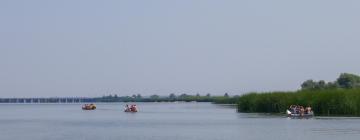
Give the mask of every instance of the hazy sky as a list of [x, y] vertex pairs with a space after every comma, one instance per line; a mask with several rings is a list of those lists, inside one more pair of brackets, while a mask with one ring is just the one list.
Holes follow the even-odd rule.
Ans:
[[296, 90], [304, 80], [311, 79], [333, 81], [342, 72], [360, 74], [360, 1], [356, 0], [103, 0], [0, 0], [0, 97], [20, 97], [41, 96], [45, 97], [62, 96], [100, 96], [108, 94], [130, 95], [140, 93], [144, 95], [156, 94], [165, 95], [172, 93], [207, 94], [223, 94], [227, 92], [232, 95], [255, 91]]

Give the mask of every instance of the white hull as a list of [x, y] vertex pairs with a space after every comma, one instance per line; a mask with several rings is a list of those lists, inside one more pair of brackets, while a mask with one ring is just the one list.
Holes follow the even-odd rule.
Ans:
[[294, 114], [292, 113], [288, 110], [286, 110], [286, 112], [289, 118], [290, 117], [312, 117], [315, 115], [313, 114], [315, 113], [311, 112], [307, 114]]

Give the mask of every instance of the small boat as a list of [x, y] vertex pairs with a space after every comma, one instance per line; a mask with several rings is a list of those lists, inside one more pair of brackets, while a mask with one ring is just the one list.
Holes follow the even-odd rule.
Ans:
[[291, 111], [287, 110], [286, 109], [287, 116], [293, 118], [306, 118], [313, 117], [314, 116], [314, 112], [313, 111], [309, 111], [311, 112], [301, 114], [297, 113], [292, 113]]
[[85, 110], [95, 110], [96, 109], [96, 105], [94, 104], [86, 104], [82, 106], [82, 109]]
[[137, 106], [135, 105], [131, 105], [130, 107], [127, 105], [126, 104], [124, 111], [125, 112], [138, 112]]

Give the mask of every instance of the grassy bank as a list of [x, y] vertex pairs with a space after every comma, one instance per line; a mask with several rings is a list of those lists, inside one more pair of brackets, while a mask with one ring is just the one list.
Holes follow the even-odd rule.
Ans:
[[294, 92], [279, 92], [257, 93], [252, 93], [241, 96], [237, 101], [238, 107], [238, 112], [252, 112], [275, 113], [282, 113], [292, 104], [296, 104], [304, 106], [311, 106], [316, 114], [317, 115], [332, 115], [355, 116], [360, 116], [360, 89], [325, 89], [323, 90], [302, 90]]

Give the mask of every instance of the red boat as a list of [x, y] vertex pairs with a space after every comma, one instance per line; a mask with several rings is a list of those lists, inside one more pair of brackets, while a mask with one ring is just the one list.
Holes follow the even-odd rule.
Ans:
[[130, 108], [128, 104], [127, 106], [126, 104], [124, 112], [138, 112], [137, 106], [135, 105], [130, 105]]
[[82, 106], [82, 109], [85, 110], [95, 110], [96, 109], [96, 105], [94, 104], [86, 104]]

